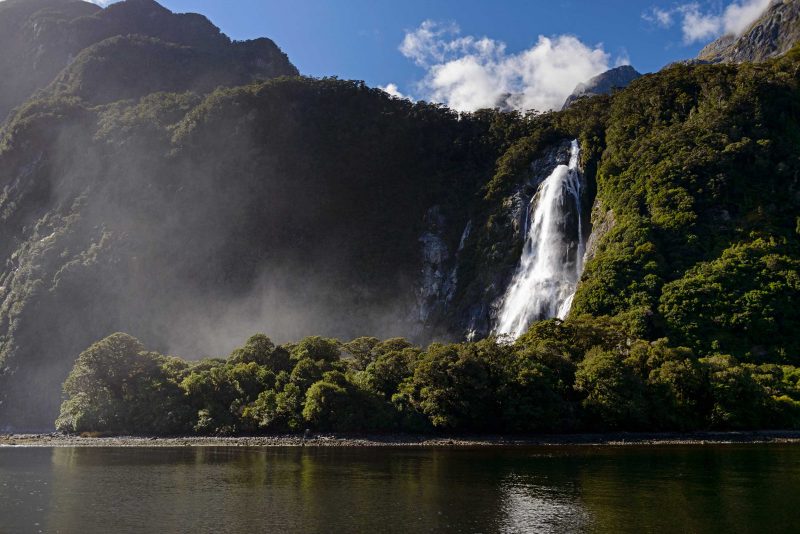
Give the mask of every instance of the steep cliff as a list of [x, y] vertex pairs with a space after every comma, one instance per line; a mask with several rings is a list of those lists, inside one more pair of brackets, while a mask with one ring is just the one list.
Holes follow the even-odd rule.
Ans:
[[775, 0], [761, 17], [757, 20], [741, 35], [725, 35], [703, 48], [698, 55], [699, 60], [715, 63], [735, 63], [761, 61], [784, 54], [800, 41], [800, 2], [793, 0]]

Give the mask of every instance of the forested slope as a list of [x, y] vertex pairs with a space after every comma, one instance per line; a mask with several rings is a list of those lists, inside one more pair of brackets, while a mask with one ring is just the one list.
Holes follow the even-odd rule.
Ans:
[[[12, 75], [0, 84], [0, 112], [13, 109], [0, 134], [0, 428], [51, 426], [61, 400], [60, 387], [79, 353], [97, 340], [122, 330], [143, 342], [123, 341], [138, 376], [167, 388], [184, 415], [148, 431], [192, 429], [203, 432], [285, 429], [311, 423], [332, 428], [356, 427], [307, 406], [324, 392], [380, 410], [369, 428], [444, 428], [488, 430], [491, 418], [514, 430], [589, 428], [597, 416], [606, 428], [659, 428], [736, 427], [795, 424], [800, 237], [798, 51], [757, 65], [677, 65], [637, 79], [621, 92], [576, 100], [566, 111], [525, 115], [488, 110], [462, 115], [439, 105], [395, 99], [360, 82], [301, 77], [272, 41], [232, 42], [202, 16], [173, 14], [148, 0], [130, 0], [104, 9], [71, 0], [5, 0], [0, 12], [0, 66]], [[579, 139], [586, 186], [582, 207], [592, 224], [585, 270], [566, 323], [542, 322], [514, 345], [488, 341], [427, 346], [431, 341], [452, 342], [488, 337], [522, 249], [524, 209], [571, 139]], [[210, 360], [197, 365], [151, 354], [137, 361], [142, 347], [195, 360], [223, 355], [259, 330], [270, 336], [290, 360], [237, 369], [239, 363]], [[101, 380], [68, 386], [64, 428], [90, 429], [73, 421], [99, 402], [91, 390], [112, 387]], [[115, 400], [141, 407], [149, 402], [114, 385]], [[338, 342], [367, 335], [407, 341], [364, 341], [356, 349]], [[308, 359], [297, 348], [309, 334], [327, 337], [312, 340]], [[245, 408], [261, 397], [260, 413], [244, 421]], [[270, 423], [279, 394], [288, 411]], [[210, 399], [222, 384], [234, 389], [223, 399]], [[756, 399], [753, 413], [730, 399]], [[106, 428], [136, 430], [133, 418]]]
[[800, 319], [798, 301], [798, 215], [800, 208], [798, 133], [798, 55], [794, 52], [779, 61], [737, 66], [676, 66], [637, 81], [614, 99], [606, 132], [606, 146], [598, 168], [598, 203], [613, 213], [614, 227], [603, 237], [593, 260], [588, 265], [574, 305], [574, 312], [601, 315], [627, 314], [639, 332], [650, 337], [663, 335], [705, 353], [721, 351], [754, 361], [797, 362], [800, 355], [796, 332]]

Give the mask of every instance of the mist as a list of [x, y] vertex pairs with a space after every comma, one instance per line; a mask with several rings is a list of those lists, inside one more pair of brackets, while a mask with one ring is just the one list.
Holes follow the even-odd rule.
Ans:
[[[153, 350], [190, 359], [224, 357], [254, 333], [264, 333], [280, 344], [317, 334], [347, 340], [360, 336], [405, 337], [419, 343], [459, 337], [443, 320], [443, 307], [420, 314], [420, 294], [439, 294], [421, 289], [426, 215], [434, 206], [442, 218], [436, 241], [443, 254], [438, 269], [454, 270], [454, 254], [482, 186], [491, 175], [500, 148], [480, 140], [489, 125], [440, 107], [399, 100], [359, 82], [304, 79], [270, 40], [233, 44], [203, 18], [173, 15], [151, 1], [119, 3], [103, 11], [83, 4], [62, 16], [85, 43], [84, 27], [100, 40], [113, 31], [103, 25], [156, 21], [141, 28], [159, 37], [112, 37], [73, 53], [56, 46], [65, 36], [41, 44], [46, 65], [63, 65], [46, 86], [21, 64], [11, 70], [18, 79], [1, 102], [14, 102], [20, 88], [40, 84], [37, 92], [4, 123], [0, 148], [0, 174], [3, 178], [0, 300], [0, 427], [50, 429], [60, 402], [61, 384], [79, 353], [92, 343], [118, 330], [131, 334]], [[36, 5], [14, 2], [7, 9], [35, 11]], [[132, 84], [127, 71], [141, 71]], [[163, 43], [168, 36], [182, 46]]]

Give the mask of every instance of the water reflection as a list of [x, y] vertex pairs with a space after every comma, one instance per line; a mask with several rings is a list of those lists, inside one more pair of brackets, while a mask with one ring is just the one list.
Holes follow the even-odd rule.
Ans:
[[792, 532], [800, 519], [795, 497], [800, 489], [800, 448], [787, 446], [745, 446], [696, 448], [624, 448], [494, 449], [486, 450], [165, 448], [159, 449], [0, 449], [0, 532], [356, 532], [658, 532], [749, 531]]
[[590, 517], [577, 495], [563, 489], [534, 483], [518, 475], [511, 475], [502, 485], [504, 500], [502, 509], [505, 516], [501, 523], [501, 531], [510, 533], [531, 532], [544, 534], [566, 532], [576, 533], [589, 531]]

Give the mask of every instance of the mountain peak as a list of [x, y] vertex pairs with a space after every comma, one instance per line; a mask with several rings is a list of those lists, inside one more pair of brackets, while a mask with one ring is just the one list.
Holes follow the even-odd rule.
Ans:
[[774, 0], [764, 14], [757, 20], [740, 36], [730, 35], [723, 36], [703, 48], [698, 55], [697, 59], [705, 62], [716, 63], [738, 63], [750, 61], [761, 61], [784, 54], [790, 50], [800, 39], [800, 2], [796, 0]]
[[601, 94], [608, 94], [615, 90], [624, 88], [637, 78], [642, 75], [630, 65], [623, 65], [609, 70], [594, 77], [586, 82], [578, 84], [571, 95], [567, 98], [562, 109], [565, 109], [578, 99], [584, 97], [593, 96]]
[[[5, 75], [0, 93], [0, 122], [16, 107], [37, 91], [50, 86], [55, 80], [58, 91], [76, 94], [72, 89], [79, 88], [82, 96], [106, 95], [101, 100], [141, 96], [140, 91], [180, 91], [196, 89], [204, 92], [219, 85], [235, 85], [282, 75], [296, 75], [298, 71], [275, 43], [268, 39], [234, 42], [206, 17], [195, 13], [174, 13], [154, 0], [126, 0], [112, 4], [103, 9], [92, 3], [75, 0], [1, 0], [0, 9], [0, 69]], [[139, 65], [141, 72], [135, 73], [125, 65]], [[158, 72], [159, 66], [171, 72]]]

